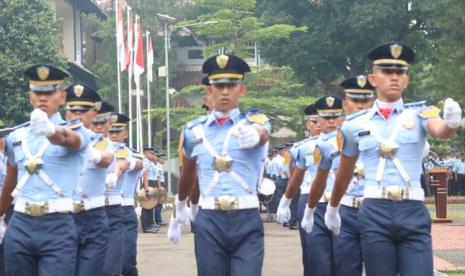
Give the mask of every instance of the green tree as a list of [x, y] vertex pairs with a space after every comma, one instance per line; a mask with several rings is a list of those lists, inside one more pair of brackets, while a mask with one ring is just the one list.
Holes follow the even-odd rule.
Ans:
[[54, 15], [48, 4], [43, 0], [2, 0], [0, 4], [0, 67], [2, 70], [0, 73], [0, 88], [3, 98], [3, 102], [0, 108], [1, 119], [6, 122], [14, 122], [18, 123], [27, 120], [28, 112], [31, 108], [27, 98], [28, 85], [23, 75], [23, 70], [32, 65], [38, 63], [51, 63], [60, 65], [64, 65], [63, 59], [57, 56], [57, 32], [54, 19]]

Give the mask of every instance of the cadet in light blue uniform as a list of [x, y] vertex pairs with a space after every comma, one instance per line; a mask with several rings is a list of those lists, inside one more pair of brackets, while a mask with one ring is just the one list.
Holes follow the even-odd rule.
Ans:
[[431, 235], [431, 219], [428, 211], [424, 204], [424, 194], [420, 182], [422, 157], [427, 133], [443, 138], [452, 136], [461, 123], [461, 110], [458, 104], [451, 99], [447, 99], [444, 104], [444, 120], [438, 118], [439, 110], [433, 107], [421, 109], [405, 109], [401, 98], [404, 90], [408, 83], [407, 68], [414, 58], [414, 52], [407, 46], [396, 41], [375, 48], [367, 55], [373, 62], [373, 72], [367, 78], [376, 89], [377, 99], [371, 109], [361, 113], [344, 124], [341, 130], [343, 138], [343, 148], [340, 166], [330, 204], [331, 214], [325, 217], [326, 226], [336, 233], [340, 230], [340, 219], [337, 212], [338, 205], [352, 177], [358, 154], [364, 165], [365, 177], [364, 200], [358, 214], [358, 223], [361, 234], [362, 251], [367, 275], [433, 275]]
[[178, 223], [186, 226], [190, 220], [186, 201], [197, 175], [201, 194], [199, 202], [200, 209], [196, 218], [195, 245], [198, 275], [261, 275], [264, 253], [264, 239], [263, 226], [258, 210], [259, 203], [256, 193], [257, 184], [261, 178], [262, 168], [267, 153], [266, 146], [269, 138], [270, 128], [267, 116], [255, 112], [242, 114], [238, 108], [238, 100], [246, 91], [241, 82], [245, 72], [251, 71], [249, 67], [242, 59], [233, 55], [221, 54], [210, 58], [203, 64], [203, 71], [207, 74], [211, 85], [206, 89], [213, 102], [214, 109], [211, 114], [189, 124], [184, 134], [184, 146], [185, 155], [176, 200], [175, 218]]
[[[363, 198], [364, 182], [364, 177], [363, 162], [358, 162], [350, 185], [346, 194], [342, 200], [340, 210], [342, 225], [340, 234], [333, 236], [333, 247], [336, 275], [361, 276], [363, 268], [363, 262], [360, 241], [360, 233], [358, 229], [357, 219], [358, 213]], [[366, 75], [362, 74], [345, 79], [340, 85], [344, 90], [344, 98], [343, 102], [344, 110], [348, 116], [345, 117], [346, 122], [351, 120], [359, 112], [372, 106], [374, 98], [374, 89], [368, 81]]]
[[[285, 193], [281, 199], [277, 215], [278, 221], [283, 222], [289, 219], [291, 214], [290, 207], [291, 201], [300, 185], [300, 194], [298, 206], [297, 217], [298, 221], [300, 222], [303, 216], [304, 210], [307, 203], [311, 184], [315, 176], [317, 168], [317, 164], [314, 163], [313, 152], [320, 133], [320, 129], [317, 121], [318, 117], [317, 111], [315, 106], [312, 104], [307, 106], [304, 112], [307, 116], [306, 127], [310, 135], [310, 137], [304, 140], [302, 144], [297, 146], [297, 152], [294, 171], [288, 185]], [[299, 223], [299, 232], [302, 250], [302, 261], [304, 269], [304, 275], [310, 275], [312, 269], [308, 261], [308, 253], [311, 246], [310, 239], [310, 234], [303, 230]]]
[[[144, 150], [145, 159], [144, 157], [144, 187], [150, 187], [155, 188], [157, 185], [158, 170], [155, 161], [156, 163], [157, 158], [155, 154], [155, 149], [147, 146]], [[157, 233], [160, 229], [155, 225], [154, 216], [154, 208], [148, 209], [142, 207], [141, 213], [141, 217], [142, 231], [145, 233]]]
[[306, 261], [311, 269], [307, 275], [335, 275], [334, 259], [334, 255], [332, 247], [332, 233], [328, 230], [324, 224], [324, 217], [326, 206], [333, 188], [334, 178], [334, 174], [339, 165], [340, 147], [337, 130], [341, 122], [342, 106], [342, 100], [336, 96], [328, 95], [318, 99], [315, 104], [319, 117], [318, 121], [322, 132], [319, 137], [314, 152], [314, 163], [318, 164], [317, 172], [312, 184], [309, 196], [309, 201], [305, 209], [301, 224], [302, 228], [310, 234], [308, 245], [308, 256]]
[[[104, 209], [105, 203], [104, 192], [108, 166], [113, 162], [113, 146], [110, 140], [102, 134], [98, 134], [90, 130], [90, 140], [87, 151], [86, 157], [80, 179], [73, 196], [74, 206], [74, 220], [76, 225], [78, 237], [78, 243], [76, 271], [75, 275], [102, 275], [103, 271], [102, 263], [104, 262], [107, 249], [109, 234], [109, 223]], [[100, 97], [95, 90], [85, 85], [76, 84], [71, 86], [66, 89], [67, 94], [66, 103], [66, 119], [79, 119], [85, 128], [91, 129], [93, 121], [97, 118], [98, 114], [102, 105]]]
[[123, 276], [138, 276], [137, 263], [137, 234], [138, 222], [136, 213], [134, 207], [134, 194], [136, 193], [136, 189], [143, 172], [143, 159], [144, 155], [136, 151], [131, 149], [131, 156], [136, 164], [133, 170], [126, 170], [122, 190], [122, 195], [123, 199], [122, 204], [122, 209], [124, 214], [123, 223], [125, 230], [125, 239], [123, 259]]
[[34, 110], [31, 114], [29, 123], [19, 127], [6, 137], [6, 151], [8, 159], [8, 168], [0, 203], [0, 215], [4, 214], [14, 196], [16, 200], [13, 215], [9, 223], [4, 241], [6, 275], [73, 275], [75, 270], [77, 243], [76, 228], [71, 213], [73, 209], [72, 195], [78, 182], [85, 153], [89, 140], [89, 132], [76, 121], [70, 122], [64, 121], [58, 112], [60, 104], [64, 103], [66, 96], [63, 85], [68, 73], [50, 65], [38, 64], [27, 69], [24, 74], [29, 78], [30, 91], [27, 95]]
[[[163, 165], [165, 161], [165, 153], [161, 152], [157, 152], [156, 154], [157, 158], [156, 167], [157, 174], [156, 187], [160, 189], [160, 192], [166, 193], [166, 188], [164, 174]], [[162, 220], [162, 210], [163, 204], [164, 202], [159, 201], [157, 204], [154, 209], [154, 218], [155, 226], [158, 227], [164, 226], [168, 225]]]
[[124, 219], [125, 221], [125, 214], [121, 205], [123, 203], [122, 190], [123, 185], [127, 176], [125, 173], [127, 170], [131, 171], [136, 167], [136, 162], [132, 158], [131, 150], [122, 142], [126, 139], [128, 134], [126, 128], [130, 118], [123, 114], [114, 113], [111, 126], [109, 130], [109, 136], [114, 145], [114, 150], [116, 158], [116, 162], [107, 177], [113, 176], [118, 181], [111, 181], [113, 184], [108, 184], [105, 192], [106, 202], [105, 210], [110, 224], [110, 236], [108, 248], [104, 265], [104, 275], [121, 275], [123, 268], [123, 262], [125, 234]]

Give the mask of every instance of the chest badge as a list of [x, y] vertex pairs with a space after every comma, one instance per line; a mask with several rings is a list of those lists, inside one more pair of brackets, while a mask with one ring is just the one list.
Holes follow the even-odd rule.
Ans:
[[217, 172], [230, 172], [232, 168], [233, 159], [230, 156], [226, 155], [223, 155], [215, 157], [214, 162], [214, 167]]
[[411, 120], [407, 120], [403, 122], [402, 125], [403, 127], [407, 129], [410, 129], [414, 128], [415, 124], [414, 121]]
[[381, 143], [380, 143], [379, 147], [379, 151], [380, 155], [384, 158], [393, 159], [391, 158], [395, 157], [397, 151], [399, 147], [394, 141], [390, 140], [389, 140]]
[[40, 169], [42, 168], [43, 164], [43, 163], [42, 159], [41, 159], [34, 155], [35, 156], [32, 156], [28, 159], [25, 162], [24, 166], [26, 170], [30, 175], [35, 174], [37, 174]]

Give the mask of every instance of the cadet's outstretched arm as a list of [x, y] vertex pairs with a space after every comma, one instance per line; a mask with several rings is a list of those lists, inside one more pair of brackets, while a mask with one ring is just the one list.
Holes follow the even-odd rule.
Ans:
[[332, 193], [330, 202], [329, 204], [333, 207], [337, 207], [345, 193], [354, 174], [354, 170], [358, 157], [359, 156], [349, 157], [342, 153], [340, 159], [339, 167], [338, 168]]
[[311, 189], [309, 194], [308, 207], [310, 208], [314, 208], [318, 203], [321, 197], [323, 196], [326, 185], [327, 180], [330, 170], [331, 169], [324, 169], [318, 168], [315, 178], [311, 186]]
[[303, 170], [297, 167], [295, 167], [288, 184], [285, 193], [286, 198], [291, 199], [289, 198], [293, 198], [293, 197], [301, 185], [305, 174], [305, 170]]
[[59, 145], [73, 150], [77, 150], [80, 148], [81, 140], [79, 134], [71, 129], [66, 127], [59, 126], [55, 126], [55, 133], [49, 137], [48, 138], [51, 144]]
[[3, 185], [3, 191], [1, 192], [0, 205], [0, 216], [3, 216], [5, 212], [9, 207], [10, 206], [13, 199], [11, 195], [16, 186], [17, 182], [17, 173], [18, 175], [17, 167], [15, 167], [11, 165], [7, 162], [6, 169], [6, 174]]
[[196, 161], [194, 160], [190, 160], [187, 158], [183, 158], [183, 164], [181, 174], [178, 183], [178, 190], [177, 192], [179, 201], [183, 201], [188, 196], [197, 177], [196, 172]]

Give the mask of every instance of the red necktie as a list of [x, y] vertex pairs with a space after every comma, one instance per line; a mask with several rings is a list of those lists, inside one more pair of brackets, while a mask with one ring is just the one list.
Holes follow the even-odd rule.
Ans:
[[389, 119], [388, 118], [392, 111], [392, 107], [388, 107], [386, 108], [379, 108], [380, 113], [382, 114], [385, 119]]
[[229, 116], [225, 116], [225, 117], [220, 118], [216, 118], [218, 119], [216, 120], [219, 125], [222, 126], [227, 120], [228, 118], [229, 120]]

